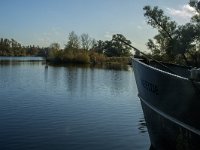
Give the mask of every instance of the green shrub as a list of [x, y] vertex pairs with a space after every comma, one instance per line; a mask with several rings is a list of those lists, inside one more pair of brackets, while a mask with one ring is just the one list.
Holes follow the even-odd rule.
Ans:
[[90, 55], [90, 62], [93, 63], [98, 64], [103, 63], [107, 60], [106, 59], [105, 55], [94, 52], [90, 52], [89, 57]]
[[74, 55], [72, 51], [66, 51], [68, 52], [64, 51], [63, 53], [64, 53], [62, 57], [62, 61], [68, 63], [70, 63], [74, 61]]
[[131, 58], [129, 57], [107, 57], [106, 62], [109, 63], [113, 63], [126, 64], [130, 64], [131, 62]]
[[80, 52], [77, 52], [79, 53], [75, 54], [74, 62], [78, 63], [82, 63], [85, 64], [90, 62], [90, 58], [88, 54], [89, 53], [83, 52], [84, 53]]

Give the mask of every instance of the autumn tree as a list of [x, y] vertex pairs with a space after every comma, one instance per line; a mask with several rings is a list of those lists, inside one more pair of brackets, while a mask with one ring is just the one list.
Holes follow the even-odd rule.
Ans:
[[68, 41], [66, 45], [66, 49], [79, 49], [80, 48], [80, 44], [78, 35], [73, 31], [71, 32], [70, 32], [68, 37]]
[[84, 33], [80, 36], [81, 42], [81, 46], [83, 50], [89, 50], [91, 48], [92, 40], [88, 34]]
[[55, 56], [56, 58], [60, 50], [60, 44], [58, 43], [53, 43], [51, 44], [50, 44], [48, 52], [48, 57], [54, 58]]
[[131, 53], [130, 52], [131, 48], [126, 44], [125, 43], [131, 44], [131, 41], [126, 39], [122, 34], [117, 34], [113, 35], [113, 36], [111, 41], [105, 41], [104, 46], [104, 52], [107, 56], [111, 57], [115, 56], [116, 57], [125, 57], [130, 56]]

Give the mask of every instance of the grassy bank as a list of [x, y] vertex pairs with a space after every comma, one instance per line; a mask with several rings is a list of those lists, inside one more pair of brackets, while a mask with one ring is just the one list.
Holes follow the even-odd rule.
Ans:
[[113, 64], [122, 64], [127, 65], [131, 64], [131, 58], [129, 57], [107, 57], [106, 59], [106, 63]]
[[47, 58], [47, 61], [54, 63], [63, 63], [80, 64], [120, 64], [127, 65], [131, 63], [131, 61], [130, 57], [108, 57], [103, 54], [102, 54], [95, 52], [90, 52], [83, 50], [70, 50], [66, 51], [53, 51], [50, 53], [49, 54]]

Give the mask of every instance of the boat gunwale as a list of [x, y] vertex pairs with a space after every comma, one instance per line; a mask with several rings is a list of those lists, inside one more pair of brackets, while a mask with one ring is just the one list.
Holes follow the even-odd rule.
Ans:
[[[146, 67], [147, 67], [154, 70], [163, 74], [169, 75], [174, 78], [177, 78], [188, 81], [191, 81], [189, 78], [183, 77], [182, 76], [171, 73], [157, 68], [147, 64], [139, 60], [142, 60], [139, 58], [132, 58], [133, 60], [145, 66]], [[170, 64], [170, 65], [174, 65], [178, 67], [182, 67], [183, 69], [183, 66], [179, 66], [174, 64]], [[192, 81], [198, 83], [200, 82]]]

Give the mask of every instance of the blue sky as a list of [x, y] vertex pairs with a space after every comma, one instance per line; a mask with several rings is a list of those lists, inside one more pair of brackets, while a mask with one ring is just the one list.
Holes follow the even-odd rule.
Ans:
[[189, 0], [118, 0], [0, 0], [0, 37], [5, 38], [13, 38], [24, 45], [30, 45], [49, 46], [51, 43], [56, 42], [60, 43], [62, 48], [66, 42], [69, 32], [73, 31], [77, 34], [88, 33], [93, 38], [97, 40], [110, 40], [112, 35], [118, 33], [123, 34], [128, 39], [132, 41], [133, 45], [141, 49], [146, 49], [145, 44], [149, 38], [151, 38], [157, 33], [150, 26], [146, 25], [145, 21], [143, 8], [145, 5], [158, 6], [164, 10], [167, 15], [177, 20], [180, 24], [188, 21], [192, 12], [188, 5]]

